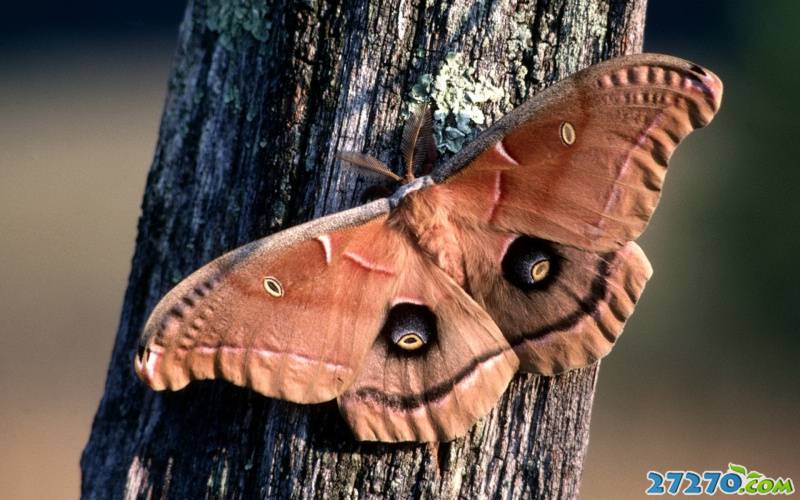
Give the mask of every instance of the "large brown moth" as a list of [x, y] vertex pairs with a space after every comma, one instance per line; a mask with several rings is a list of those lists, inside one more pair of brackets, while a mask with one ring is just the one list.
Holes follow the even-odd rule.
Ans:
[[[614, 59], [583, 70], [545, 90], [503, 118], [431, 174], [414, 179], [413, 168], [430, 160], [429, 115], [421, 113], [405, 129], [406, 174], [401, 187], [391, 196], [282, 231], [229, 252], [191, 274], [166, 295], [154, 309], [144, 329], [135, 362], [136, 373], [155, 390], [179, 390], [192, 380], [221, 378], [268, 396], [300, 403], [317, 403], [335, 399], [357, 439], [387, 441], [446, 441], [462, 435], [493, 407], [517, 371], [551, 375], [592, 364], [611, 350], [652, 272], [650, 264], [635, 240], [644, 229], [658, 201], [671, 154], [682, 138], [711, 121], [721, 102], [722, 84], [714, 74], [696, 65], [670, 56], [643, 54]], [[356, 153], [344, 153], [342, 158], [378, 171], [388, 170], [379, 161]]]

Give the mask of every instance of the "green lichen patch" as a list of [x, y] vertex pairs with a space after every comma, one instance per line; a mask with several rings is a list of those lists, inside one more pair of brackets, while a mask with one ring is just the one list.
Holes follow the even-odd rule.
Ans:
[[510, 72], [518, 90], [523, 98], [527, 98], [528, 90], [525, 82], [528, 71], [524, 61], [525, 56], [533, 49], [533, 37], [529, 20], [533, 15], [523, 8], [517, 11], [513, 16], [511, 25], [512, 29], [511, 34], [506, 43], [506, 55]]
[[249, 43], [254, 40], [262, 42], [266, 41], [271, 27], [270, 12], [270, 3], [266, 0], [211, 0], [208, 4], [206, 14], [206, 26], [212, 31], [220, 34], [220, 43], [228, 49], [235, 49], [239, 43]]
[[433, 115], [433, 128], [438, 149], [442, 153], [449, 152], [454, 153], [460, 151], [465, 143], [476, 135], [478, 130], [486, 122], [481, 106], [487, 103], [499, 101], [504, 95], [503, 89], [491, 83], [487, 77], [478, 77], [472, 69], [466, 66], [461, 56], [455, 53], [448, 53], [444, 62], [436, 74], [427, 73], [422, 75], [411, 89], [409, 108], [424, 102], [431, 102], [436, 110]]

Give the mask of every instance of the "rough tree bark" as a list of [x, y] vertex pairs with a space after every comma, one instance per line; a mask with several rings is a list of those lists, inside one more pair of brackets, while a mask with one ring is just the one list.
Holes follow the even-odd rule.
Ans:
[[483, 109], [491, 122], [537, 90], [600, 59], [641, 50], [645, 0], [401, 0], [338, 1], [190, 0], [182, 25], [155, 157], [147, 182], [131, 274], [104, 392], [81, 463], [84, 498], [123, 497], [337, 497], [519, 497], [576, 498], [587, 441], [597, 366], [550, 379], [518, 375], [495, 409], [465, 437], [437, 448], [417, 444], [389, 445], [354, 442], [334, 405], [302, 406], [266, 398], [222, 382], [195, 383], [179, 393], [153, 393], [137, 380], [131, 366], [138, 335], [147, 314], [162, 294], [183, 276], [224, 251], [290, 225], [357, 204], [368, 183], [355, 172], [341, 170], [333, 155], [338, 149], [362, 149], [385, 159], [398, 159], [402, 104], [418, 77], [439, 67], [448, 52], [461, 54], [478, 79], [489, 80], [503, 88], [505, 97]]

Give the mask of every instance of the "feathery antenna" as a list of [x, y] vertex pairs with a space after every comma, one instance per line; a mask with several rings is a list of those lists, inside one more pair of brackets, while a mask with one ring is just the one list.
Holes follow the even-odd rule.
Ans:
[[390, 170], [387, 165], [374, 157], [367, 154], [351, 151], [341, 151], [336, 154], [337, 158], [343, 161], [348, 165], [353, 166], [388, 177], [398, 182], [404, 179]]
[[430, 166], [435, 160], [435, 145], [432, 128], [432, 118], [429, 105], [425, 103], [416, 108], [405, 122], [402, 140], [402, 150], [405, 167], [404, 183], [414, 179], [414, 172], [422, 166]]

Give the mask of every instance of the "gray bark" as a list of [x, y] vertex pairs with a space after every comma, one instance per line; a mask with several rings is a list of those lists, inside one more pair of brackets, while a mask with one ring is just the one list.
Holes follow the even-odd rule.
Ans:
[[505, 98], [484, 108], [490, 123], [542, 87], [596, 61], [641, 49], [645, 0], [572, 0], [554, 1], [376, 0], [342, 3], [320, 0], [290, 2], [190, 0], [183, 22], [153, 164], [148, 178], [131, 272], [105, 389], [81, 463], [83, 497], [234, 497], [428, 497], [576, 498], [588, 434], [597, 366], [553, 378], [517, 376], [495, 409], [464, 438], [437, 446], [414, 444], [390, 445], [355, 442], [333, 404], [302, 406], [267, 398], [223, 382], [199, 382], [177, 393], [154, 393], [139, 382], [131, 369], [137, 338], [147, 314], [163, 293], [189, 272], [224, 251], [290, 225], [357, 204], [369, 183], [334, 160], [337, 149], [362, 149], [385, 160], [398, 160], [402, 104], [420, 74], [437, 70], [447, 52], [458, 52], [478, 76], [504, 88]]

